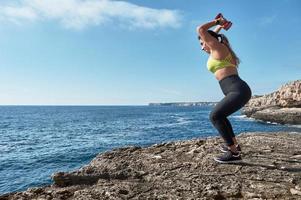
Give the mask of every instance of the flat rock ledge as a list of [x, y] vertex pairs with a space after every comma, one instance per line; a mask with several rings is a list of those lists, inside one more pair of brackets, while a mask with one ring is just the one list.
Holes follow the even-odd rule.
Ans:
[[218, 164], [212, 158], [220, 153], [218, 148], [222, 141], [219, 137], [170, 142], [159, 144], [144, 148], [131, 146], [101, 153], [87, 165], [73, 172], [60, 172], [52, 175], [55, 184], [37, 188], [31, 188], [26, 191], [7, 194], [0, 196], [0, 200], [21, 200], [34, 199], [39, 200], [62, 199], [66, 200], [107, 199], [121, 199], [186, 199], [254, 199], [301, 199], [301, 132], [278, 132], [268, 133], [256, 132], [254, 133], [243, 133], [238, 136], [243, 152], [243, 162], [236, 164]]

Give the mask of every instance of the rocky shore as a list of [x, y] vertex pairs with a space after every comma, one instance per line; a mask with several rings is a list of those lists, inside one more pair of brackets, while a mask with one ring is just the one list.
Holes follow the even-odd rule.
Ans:
[[244, 133], [238, 136], [243, 152], [243, 162], [238, 164], [218, 164], [212, 158], [220, 153], [218, 148], [222, 141], [219, 137], [203, 139], [196, 139], [158, 144], [148, 147], [124, 147], [101, 153], [87, 165], [73, 172], [58, 172], [52, 176], [54, 183], [48, 186], [37, 188], [31, 188], [26, 191], [7, 194], [0, 196], [0, 200], [55, 199], [73, 200], [100, 199], [198, 199], [301, 199], [301, 133], [262, 133]]
[[242, 109], [242, 113], [249, 117], [265, 121], [274, 122], [282, 124], [301, 124], [301, 80], [297, 80], [286, 84], [282, 86], [276, 91], [270, 94], [259, 96], [253, 96], [246, 106]]

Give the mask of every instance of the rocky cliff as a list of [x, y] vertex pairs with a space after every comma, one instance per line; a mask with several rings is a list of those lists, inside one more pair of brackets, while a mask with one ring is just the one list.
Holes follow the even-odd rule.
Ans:
[[95, 158], [87, 165], [73, 172], [60, 172], [53, 175], [54, 185], [38, 188], [32, 188], [25, 191], [0, 196], [0, 200], [55, 199], [78, 200], [97, 199], [204, 199], [301, 199], [301, 133], [282, 133], [242, 133], [238, 138], [241, 144], [243, 152], [243, 162], [238, 164], [218, 164], [211, 158], [220, 153], [218, 147], [223, 141], [219, 138], [197, 139], [158, 144], [148, 147], [125, 147], [102, 153]]
[[301, 124], [301, 80], [297, 80], [286, 84], [281, 87], [276, 91], [270, 94], [265, 95], [261, 96], [253, 96], [246, 106], [242, 109], [242, 113], [243, 113], [249, 117], [265, 121], [275, 122], [283, 124]]

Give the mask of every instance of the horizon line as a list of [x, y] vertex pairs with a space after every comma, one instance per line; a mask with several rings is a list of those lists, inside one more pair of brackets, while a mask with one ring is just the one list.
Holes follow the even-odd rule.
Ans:
[[151, 104], [166, 104], [170, 103], [174, 104], [179, 103], [215, 103], [218, 101], [199, 101], [195, 102], [191, 101], [187, 102], [183, 101], [181, 102], [153, 102], [145, 104], [0, 104], [0, 106], [149, 106]]

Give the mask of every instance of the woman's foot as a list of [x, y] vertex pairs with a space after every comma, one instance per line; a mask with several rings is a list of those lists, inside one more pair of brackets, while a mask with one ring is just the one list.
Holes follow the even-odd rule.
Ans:
[[[222, 144], [219, 149], [220, 151], [225, 153], [225, 152], [229, 151], [229, 147], [223, 144]], [[239, 152], [241, 152], [241, 148], [239, 144], [236, 145], [236, 150]]]
[[221, 163], [226, 163], [224, 164], [230, 163], [234, 163], [241, 162], [242, 159], [239, 152], [235, 153], [229, 150], [227, 151], [222, 155], [214, 158], [215, 161]]

